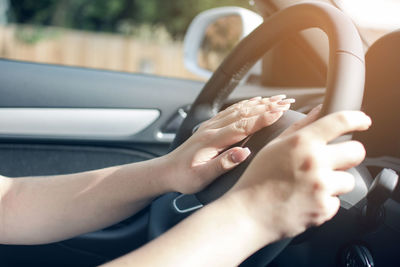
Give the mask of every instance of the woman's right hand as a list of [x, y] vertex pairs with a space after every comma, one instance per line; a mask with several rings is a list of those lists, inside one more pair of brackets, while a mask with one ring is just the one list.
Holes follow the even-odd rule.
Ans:
[[258, 231], [256, 232], [269, 243], [287, 237], [291, 237], [304, 231], [307, 227], [319, 225], [333, 217], [340, 207], [340, 202], [337, 196], [351, 191], [354, 186], [354, 177], [345, 170], [360, 164], [365, 156], [365, 150], [362, 144], [356, 141], [348, 141], [330, 144], [334, 139], [348, 132], [367, 130], [371, 124], [370, 118], [360, 111], [342, 111], [328, 115], [317, 120], [319, 111], [316, 107], [305, 119], [290, 127], [281, 135], [263, 148], [256, 156], [235, 186], [226, 194], [227, 198], [233, 201], [237, 211], [247, 216]]

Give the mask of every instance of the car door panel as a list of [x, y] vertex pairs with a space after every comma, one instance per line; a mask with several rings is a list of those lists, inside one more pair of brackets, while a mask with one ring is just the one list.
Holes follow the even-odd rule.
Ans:
[[140, 110], [157, 109], [161, 114], [158, 120], [149, 127], [130, 137], [128, 141], [147, 142], [154, 142], [156, 137], [155, 133], [176, 111], [178, 107], [183, 106], [191, 102], [199, 91], [203, 83], [183, 80], [179, 80], [146, 75], [134, 75], [126, 73], [111, 72], [78, 68], [23, 63], [3, 60], [0, 61], [1, 83], [0, 87], [1, 92], [0, 107], [21, 108], [70, 108], [131, 109]]
[[61, 138], [65, 139], [82, 138], [87, 139], [120, 138], [132, 136], [145, 129], [151, 124], [156, 121], [161, 113], [156, 109], [130, 109], [68, 108], [2, 108], [0, 111], [0, 126], [1, 124], [0, 135], [5, 136], [23, 136], [33, 138], [37, 137], [46, 138]]

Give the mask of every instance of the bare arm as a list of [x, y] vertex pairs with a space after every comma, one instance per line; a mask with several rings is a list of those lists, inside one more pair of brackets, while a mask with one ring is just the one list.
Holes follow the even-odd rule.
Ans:
[[103, 228], [130, 216], [145, 206], [155, 197], [170, 191], [189, 193], [199, 191], [224, 172], [236, 166], [250, 154], [247, 148], [235, 147], [223, 152], [227, 148], [263, 127], [274, 123], [290, 105], [291, 100], [279, 102], [284, 96], [279, 96], [269, 99], [256, 98], [241, 102], [218, 114], [213, 118], [203, 123], [199, 129], [190, 139], [168, 155], [148, 161], [75, 174], [46, 177], [30, 177], [14, 179], [0, 177], [1, 210], [0, 215], [0, 244], [37, 244], [53, 242]]
[[60, 240], [87, 232], [103, 228], [127, 217], [146, 205], [153, 197], [165, 193], [167, 188], [163, 181], [157, 177], [156, 173], [168, 170], [166, 159], [160, 158], [153, 160], [131, 164], [75, 174], [59, 176], [9, 179], [11, 178], [2, 178], [2, 183], [8, 185], [8, 189], [2, 198], [1, 207], [2, 229], [0, 243], [27, 244], [46, 243]]

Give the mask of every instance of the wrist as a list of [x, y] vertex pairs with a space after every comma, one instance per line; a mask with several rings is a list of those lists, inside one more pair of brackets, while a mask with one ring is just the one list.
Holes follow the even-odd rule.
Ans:
[[192, 170], [190, 165], [187, 162], [185, 158], [181, 156], [179, 150], [175, 150], [159, 158], [162, 171], [161, 170], [162, 177], [159, 177], [160, 180], [167, 192], [178, 192], [186, 194], [197, 192], [199, 190], [191, 190], [196, 187], [197, 181], [200, 179], [196, 179], [196, 173]]
[[155, 175], [154, 179], [157, 183], [157, 185], [160, 191], [163, 194], [176, 191], [176, 187], [175, 183], [177, 179], [176, 169], [177, 167], [173, 159], [174, 158], [171, 153], [162, 156], [155, 159], [156, 163], [150, 163], [150, 168], [154, 168], [156, 165], [157, 170], [153, 172]]
[[231, 190], [225, 194], [221, 200], [225, 202], [227, 207], [234, 211], [236, 219], [242, 226], [246, 226], [248, 239], [251, 239], [251, 243], [254, 247], [255, 251], [254, 252], [261, 248], [282, 238], [278, 233], [276, 223], [273, 218], [273, 213], [268, 214], [267, 207], [268, 203], [263, 203], [262, 209], [252, 194], [245, 190], [237, 190], [233, 191]]

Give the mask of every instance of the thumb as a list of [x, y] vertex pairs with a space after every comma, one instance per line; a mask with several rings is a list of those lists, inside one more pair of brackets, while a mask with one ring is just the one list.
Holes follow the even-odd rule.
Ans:
[[234, 147], [222, 153], [208, 163], [203, 166], [208, 174], [208, 177], [211, 177], [215, 178], [232, 169], [238, 165], [245, 160], [249, 156], [251, 152], [250, 152], [249, 148], [238, 147]]

